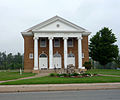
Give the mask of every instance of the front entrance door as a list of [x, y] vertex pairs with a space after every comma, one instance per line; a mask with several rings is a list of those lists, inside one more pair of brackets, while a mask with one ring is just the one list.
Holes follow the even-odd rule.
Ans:
[[61, 60], [61, 56], [58, 52], [54, 54], [53, 59], [53, 64], [54, 68], [61, 68], [61, 63], [62, 65]]
[[39, 67], [40, 71], [42, 69], [48, 69], [48, 60], [47, 55], [43, 53], [43, 55], [42, 53], [39, 57]]
[[72, 64], [75, 66], [75, 57], [73, 53], [69, 53], [68, 56], [67, 61], [67, 65]]

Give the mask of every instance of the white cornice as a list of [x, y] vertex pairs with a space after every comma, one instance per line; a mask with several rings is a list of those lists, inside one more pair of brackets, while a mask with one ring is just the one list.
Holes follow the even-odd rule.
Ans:
[[[62, 18], [58, 16], [55, 16], [45, 21], [30, 28], [20, 33], [24, 36], [33, 36], [35, 32], [36, 33], [82, 33], [84, 35], [88, 35], [92, 32], [90, 32], [83, 28], [77, 25], [75, 25], [75, 24], [70, 22], [65, 19]], [[55, 29], [55, 31], [51, 30], [37, 30], [37, 28], [42, 29], [40, 28], [44, 27], [49, 24], [55, 21], [57, 21], [58, 20], [73, 27], [78, 30], [73, 31], [67, 30], [63, 31], [65, 30], [60, 30], [56, 31]]]

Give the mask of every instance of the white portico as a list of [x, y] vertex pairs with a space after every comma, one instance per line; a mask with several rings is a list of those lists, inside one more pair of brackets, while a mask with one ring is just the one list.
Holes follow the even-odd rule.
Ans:
[[[40, 65], [39, 59], [38, 48], [39, 50], [38, 40], [42, 38], [46, 38], [49, 42], [49, 55], [45, 57], [48, 58], [49, 58], [48, 65], [49, 65], [49, 69], [54, 69], [54, 64], [53, 64], [55, 60], [53, 59], [54, 57], [54, 45], [53, 43], [54, 39], [59, 38], [61, 38], [63, 41], [63, 49], [64, 47], [63, 51], [64, 55], [63, 53], [64, 61], [64, 66], [63, 66], [66, 70], [68, 63], [68, 39], [71, 38], [75, 38], [77, 40], [77, 44], [78, 50], [77, 49], [78, 54], [78, 58], [74, 58], [77, 59], [78, 59], [78, 68], [80, 69], [84, 69], [84, 67], [82, 65], [82, 40], [83, 36], [87, 36], [91, 33], [89, 32], [83, 28], [80, 27], [62, 18], [58, 16], [56, 16], [48, 20], [33, 27], [32, 27], [24, 32], [21, 33], [24, 35], [32, 35], [34, 40], [34, 70], [39, 70], [39, 63]], [[46, 66], [45, 64], [42, 65]]]

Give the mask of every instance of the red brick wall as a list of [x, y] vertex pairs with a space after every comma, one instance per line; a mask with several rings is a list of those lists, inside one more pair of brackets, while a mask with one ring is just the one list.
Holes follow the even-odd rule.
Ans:
[[34, 59], [29, 59], [29, 53], [34, 53], [34, 45], [33, 36], [24, 36], [24, 69], [27, 73], [27, 71], [32, 71], [33, 69], [34, 64], [33, 63]]
[[[34, 63], [34, 59], [29, 59], [29, 53], [33, 53], [34, 55], [34, 43], [33, 36], [24, 36], [24, 69], [27, 70], [32, 71], [33, 69]], [[82, 43], [82, 52], [83, 52], [85, 57], [83, 59], [83, 63], [82, 61], [83, 65], [85, 61], [89, 61], [88, 45], [88, 36], [83, 36]], [[73, 38], [74, 44], [74, 46], [72, 47], [68, 47], [68, 52], [69, 54], [71, 50], [72, 52], [75, 56], [75, 65], [77, 69], [78, 67], [78, 42], [77, 38]], [[55, 54], [58, 50], [58, 53], [60, 53], [62, 57], [62, 66], [64, 69], [64, 42], [62, 38], [60, 38], [60, 47], [54, 47], [53, 50], [53, 54]], [[46, 53], [48, 57], [48, 68], [49, 66], [49, 41], [47, 38], [47, 47], [40, 47], [40, 38], [38, 41], [38, 56], [39, 54], [39, 57], [43, 50], [45, 54]], [[54, 45], [54, 39], [53, 41], [53, 47]]]

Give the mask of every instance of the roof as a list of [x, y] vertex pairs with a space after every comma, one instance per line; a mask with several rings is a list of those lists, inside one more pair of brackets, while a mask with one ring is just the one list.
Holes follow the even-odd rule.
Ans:
[[[32, 34], [36, 31], [38, 31], [38, 28], [41, 29], [44, 27], [45, 27], [50, 24], [56, 22], [54, 21], [59, 21], [67, 25], [68, 25], [73, 28], [77, 30], [74, 31], [79, 32], [85, 32], [90, 34], [91, 33], [87, 30], [69, 21], [63, 18], [58, 16], [55, 16], [43, 22], [41, 22], [41, 23], [29, 28], [29, 29], [26, 30], [22, 32], [21, 31], [22, 35], [28, 35]], [[43, 31], [43, 30], [42, 29], [42, 31]], [[45, 31], [45, 30], [44, 29], [44, 31]], [[68, 29], [68, 31], [69, 31], [69, 30]]]

